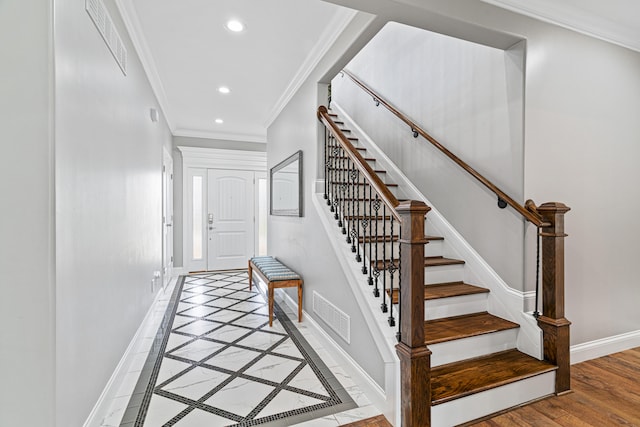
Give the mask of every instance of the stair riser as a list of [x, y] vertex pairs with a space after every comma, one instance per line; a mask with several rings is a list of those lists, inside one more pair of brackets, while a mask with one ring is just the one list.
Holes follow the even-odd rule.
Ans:
[[459, 264], [457, 265], [452, 265], [432, 267], [425, 267], [425, 284], [434, 284], [438, 283], [462, 281], [464, 280], [464, 264]]
[[485, 334], [468, 338], [461, 339], [440, 343], [427, 345], [432, 352], [431, 361], [431, 366], [434, 367], [466, 359], [482, 356], [501, 351], [516, 348], [518, 328]]
[[448, 317], [470, 314], [480, 312], [487, 311], [487, 305], [488, 293], [467, 295], [429, 300], [425, 300], [425, 320], [430, 320]]
[[470, 421], [550, 395], [554, 393], [555, 372], [550, 372], [469, 396], [431, 407], [431, 425], [439, 427], [456, 425]]

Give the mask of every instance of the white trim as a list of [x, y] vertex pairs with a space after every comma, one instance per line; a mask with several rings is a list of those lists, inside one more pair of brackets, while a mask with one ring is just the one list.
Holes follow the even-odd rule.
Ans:
[[141, 25], [132, 0], [115, 0], [115, 4], [118, 9], [135, 50], [137, 54], [157, 100], [169, 127], [173, 133], [175, 126], [172, 118], [168, 100], [165, 90], [152, 55], [143, 32], [141, 30]]
[[267, 153], [263, 152], [192, 147], [178, 146], [177, 149], [182, 153], [183, 205], [183, 222], [182, 226], [183, 254], [182, 264], [184, 270], [188, 271], [192, 262], [187, 262], [189, 249], [189, 219], [189, 170], [195, 168], [233, 170], [241, 170], [259, 172], [266, 172], [267, 168]]
[[91, 427], [101, 425], [101, 420], [107, 416], [113, 399], [118, 396], [119, 388], [124, 383], [124, 378], [132, 364], [134, 358], [142, 351], [148, 354], [149, 348], [141, 349], [140, 346], [146, 341], [149, 346], [153, 340], [145, 340], [143, 334], [145, 331], [156, 331], [162, 320], [164, 314], [156, 319], [151, 319], [156, 313], [157, 306], [161, 297], [170, 295], [177, 281], [174, 277], [166, 288], [159, 288], [153, 301], [119, 362], [104, 388], [97, 401], [83, 425], [83, 427]]
[[[360, 387], [372, 404], [378, 408], [383, 408], [387, 406], [387, 400], [384, 389], [328, 334], [324, 330], [313, 317], [303, 309], [303, 321], [323, 342], [326, 349], [330, 349], [332, 354], [340, 364], [353, 379], [357, 378], [356, 384]], [[297, 302], [292, 299], [283, 289], [278, 289], [276, 295], [281, 298], [290, 309], [297, 314], [298, 307]]]
[[298, 90], [307, 79], [316, 66], [355, 17], [358, 12], [352, 9], [341, 8], [326, 25], [324, 30], [287, 87], [272, 108], [264, 124], [265, 129], [271, 125]]
[[[513, 0], [482, 0], [483, 2], [523, 15], [598, 39], [636, 51], [640, 53], [640, 42], [632, 35], [620, 30], [629, 27], [621, 26], [605, 17], [587, 13], [580, 14], [578, 9], [554, 0], [535, 5], [530, 2], [524, 2], [518, 1], [516, 5]], [[566, 18], [561, 18], [562, 14]]]
[[266, 143], [267, 141], [266, 131], [262, 134], [249, 134], [233, 133], [229, 132], [225, 133], [221, 132], [216, 132], [205, 130], [189, 129], [179, 128], [172, 131], [174, 136], [190, 137], [225, 140], [234, 141], [249, 142]]
[[[178, 146], [177, 148], [181, 151], [183, 159], [183, 176], [187, 168], [192, 168], [196, 167], [200, 168], [217, 169], [249, 170], [251, 171], [266, 172], [267, 168], [267, 157], [266, 152], [261, 152], [241, 150], [235, 150], [204, 148]], [[186, 178], [186, 174], [183, 178]]]
[[640, 346], [640, 330], [630, 332], [592, 341], [571, 346], [570, 350], [571, 358], [571, 364], [578, 363], [634, 348]]

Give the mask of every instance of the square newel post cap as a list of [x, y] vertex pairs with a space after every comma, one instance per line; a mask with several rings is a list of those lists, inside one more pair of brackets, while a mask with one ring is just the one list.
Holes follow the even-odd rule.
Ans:
[[572, 209], [561, 202], [548, 202], [544, 203], [537, 207], [537, 210], [542, 214], [552, 214], [556, 213], [563, 214]]
[[398, 213], [421, 213], [425, 214], [432, 209], [422, 201], [412, 200], [407, 200], [399, 203], [395, 208]]

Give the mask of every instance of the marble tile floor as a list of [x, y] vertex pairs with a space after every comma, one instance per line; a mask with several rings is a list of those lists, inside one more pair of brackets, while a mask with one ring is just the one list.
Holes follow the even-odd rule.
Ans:
[[247, 271], [237, 270], [189, 275], [172, 282], [154, 308], [155, 324], [161, 324], [154, 335], [151, 327], [145, 329], [126, 373], [99, 425], [128, 427], [157, 426], [276, 426], [335, 427], [380, 414], [356, 384], [332, 358], [330, 349], [324, 348], [305, 323], [297, 323], [296, 315], [284, 304], [277, 305], [273, 328], [268, 327], [268, 312], [265, 295], [255, 290], [249, 293]]

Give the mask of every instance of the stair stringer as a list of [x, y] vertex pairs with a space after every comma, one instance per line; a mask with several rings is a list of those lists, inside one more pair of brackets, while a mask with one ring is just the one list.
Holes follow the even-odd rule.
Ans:
[[323, 197], [324, 180], [317, 180], [314, 184], [312, 200], [330, 243], [340, 263], [348, 284], [354, 296], [362, 315], [369, 326], [370, 331], [384, 364], [384, 374], [385, 380], [384, 389], [385, 399], [382, 406], [376, 405], [394, 425], [400, 425], [400, 363], [395, 348], [397, 341], [395, 335], [398, 327], [390, 327], [386, 322], [386, 317], [380, 315], [380, 299], [374, 297], [370, 287], [366, 283], [366, 276], [361, 273], [361, 263], [356, 262], [354, 255], [345, 241], [345, 237], [332, 219], [332, 214]]
[[432, 208], [427, 215], [426, 228], [429, 234], [434, 234], [444, 237], [445, 251], [445, 256], [451, 256], [465, 260], [464, 275], [464, 280], [469, 283], [475, 283], [490, 290], [487, 303], [487, 308], [490, 313], [514, 322], [520, 324], [517, 340], [517, 348], [522, 352], [539, 359], [543, 359], [543, 351], [542, 332], [531, 312], [524, 312], [529, 307], [533, 307], [535, 300], [535, 292], [523, 292], [511, 288], [446, 219], [380, 148], [375, 143], [368, 135], [339, 104], [332, 102], [331, 109], [335, 110], [352, 131], [351, 135], [356, 137], [371, 153], [381, 167], [385, 169], [389, 178], [399, 185], [400, 196], [405, 198], [422, 201]]

